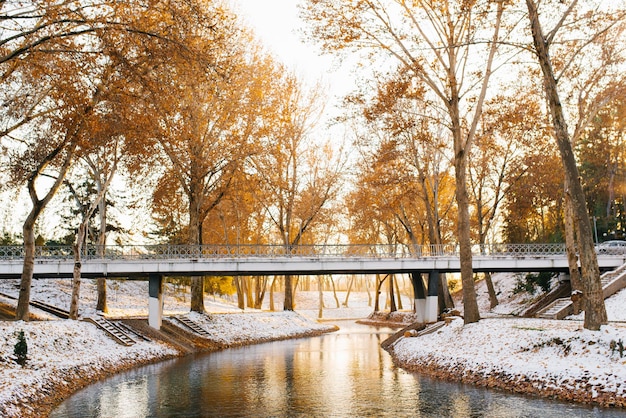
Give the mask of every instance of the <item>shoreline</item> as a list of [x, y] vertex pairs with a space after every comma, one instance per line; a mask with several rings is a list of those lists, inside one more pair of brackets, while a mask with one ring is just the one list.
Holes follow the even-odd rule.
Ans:
[[[321, 324], [312, 319], [306, 319], [295, 312], [287, 315], [275, 316], [277, 322], [286, 321], [298, 322], [307, 329], [296, 331], [286, 329], [271, 336], [263, 335], [252, 336], [246, 327], [238, 328], [228, 341], [221, 339], [218, 331], [209, 339], [197, 336], [178, 327], [181, 334], [176, 344], [176, 336], [149, 328], [145, 320], [134, 320], [133, 326], [153, 340], [146, 344], [153, 349], [144, 351], [141, 356], [126, 355], [98, 364], [97, 356], [89, 357], [86, 363], [63, 368], [55, 368], [45, 375], [45, 381], [37, 387], [24, 388], [25, 395], [14, 402], [0, 404], [0, 415], [8, 417], [37, 417], [46, 416], [67, 398], [89, 384], [135, 368], [197, 353], [209, 353], [229, 348], [281, 340], [311, 337], [335, 331], [336, 327]], [[529, 368], [520, 370], [494, 367], [492, 363], [469, 362], [468, 357], [443, 357], [433, 352], [412, 349], [409, 356], [407, 348], [401, 346], [423, 340], [426, 344], [430, 339], [435, 341], [435, 345], [450, 344], [439, 334], [452, 333], [457, 337], [472, 326], [460, 327], [458, 320], [440, 332], [419, 337], [401, 338], [386, 348], [392, 359], [394, 365], [410, 372], [416, 372], [438, 379], [544, 398], [589, 405], [610, 409], [626, 409], [626, 396], [619, 384], [611, 392], [611, 387], [597, 382], [592, 370], [590, 374], [580, 376], [547, 372], [538, 375]], [[223, 317], [242, 316], [252, 324], [263, 322], [263, 314], [255, 313], [240, 314], [224, 314], [196, 315], [194, 321], [219, 322]], [[372, 317], [356, 321], [365, 325], [399, 328], [408, 324], [396, 318]], [[535, 338], [540, 330], [529, 325], [524, 327], [512, 326], [517, 332], [533, 333]], [[572, 332], [581, 333], [576, 324], [560, 322], [560, 329], [570, 327]], [[487, 347], [484, 342], [476, 346], [482, 351]], [[27, 364], [26, 368], [36, 369], [41, 366]], [[483, 325], [493, 320], [482, 320]], [[626, 359], [618, 363], [626, 365]], [[507, 319], [507, 324], [515, 320]], [[193, 347], [188, 347], [191, 340]]]
[[492, 389], [497, 389], [508, 392], [533, 396], [543, 398], [596, 406], [608, 409], [626, 409], [626, 397], [620, 397], [610, 392], [598, 392], [588, 377], [585, 381], [576, 382], [579, 388], [564, 387], [564, 384], [569, 382], [560, 382], [560, 386], [551, 386], [557, 382], [557, 378], [550, 382], [543, 380], [531, 379], [523, 375], [511, 375], [503, 372], [497, 373], [486, 373], [479, 371], [470, 370], [460, 364], [456, 366], [443, 366], [433, 360], [426, 360], [408, 363], [398, 360], [393, 354], [393, 349], [389, 350], [395, 365], [411, 372], [415, 372], [446, 381], [467, 384]]
[[[107, 359], [102, 362], [96, 355], [82, 363], [63, 367], [51, 367], [43, 379], [35, 380], [30, 384], [20, 388], [20, 397], [0, 403], [0, 415], [4, 418], [38, 418], [47, 416], [66, 399], [83, 388], [95, 382], [138, 367], [195, 354], [216, 352], [229, 348], [283, 340], [318, 336], [327, 333], [336, 331], [338, 327], [318, 324], [311, 320], [304, 320], [302, 316], [295, 313], [285, 315], [286, 320], [279, 316], [277, 322], [296, 321], [306, 328], [308, 323], [309, 328], [289, 333], [289, 329], [273, 336], [256, 336], [239, 337], [233, 343], [199, 337], [180, 328], [177, 336], [150, 329], [146, 320], [132, 320], [146, 323], [137, 327], [153, 341], [141, 343], [144, 347], [152, 347], [152, 351], [143, 352], [139, 355], [135, 355], [131, 352], [113, 359]], [[48, 365], [41, 366], [29, 360], [24, 368], [11, 367], [18, 372], [42, 369]], [[222, 314], [223, 316], [244, 315], [250, 318], [261, 315], [257, 313], [247, 313], [245, 314]], [[206, 314], [207, 320], [219, 319], [220, 314]], [[28, 329], [30, 323], [36, 325], [37, 321], [20, 324], [22, 328]], [[0, 357], [0, 370], [9, 360]], [[104, 341], [110, 338], [98, 330]], [[87, 323], [76, 321], [72, 325], [78, 323], [82, 326]], [[95, 328], [91, 323], [87, 326]], [[179, 341], [175, 341], [177, 337], [181, 337]]]
[[[626, 380], [623, 375], [626, 368], [626, 358], [619, 357], [610, 348], [609, 340], [623, 334], [624, 330], [608, 326], [601, 331], [587, 331], [579, 328], [579, 324], [560, 321], [547, 321], [524, 319], [518, 325], [515, 319], [503, 318], [483, 319], [477, 324], [462, 325], [462, 320], [458, 318], [435, 332], [419, 336], [404, 336], [394, 341], [385, 348], [391, 356], [394, 365], [408, 371], [420, 373], [438, 379], [543, 398], [596, 406], [603, 408], [626, 410]], [[451, 346], [465, 347], [463, 351], [445, 350]], [[595, 363], [584, 360], [594, 356], [602, 359]], [[490, 340], [478, 339], [483, 335], [489, 335]], [[501, 333], [492, 331], [497, 328]]]
[[122, 364], [112, 366], [105, 370], [93, 370], [86, 367], [77, 367], [67, 370], [57, 371], [50, 376], [50, 380], [44, 383], [37, 397], [28, 399], [32, 403], [15, 405], [18, 409], [16, 415], [7, 415], [7, 417], [34, 418], [47, 417], [55, 408], [72, 395], [87, 386], [96, 382], [135, 368], [189, 355], [187, 354], [179, 354], [158, 356], [148, 359], [139, 359], [126, 361]]

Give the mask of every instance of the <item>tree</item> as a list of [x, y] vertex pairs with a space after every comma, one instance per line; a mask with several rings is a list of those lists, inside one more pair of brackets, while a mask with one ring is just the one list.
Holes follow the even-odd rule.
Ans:
[[[326, 208], [335, 197], [341, 185], [342, 156], [328, 144], [317, 144], [312, 130], [317, 120], [321, 96], [315, 91], [306, 92], [295, 76], [287, 73], [276, 91], [277, 111], [270, 130], [261, 140], [260, 146], [264, 151], [253, 156], [252, 161], [255, 173], [260, 177], [261, 186], [257, 199], [265, 209], [287, 254], [291, 253], [293, 247], [303, 243], [316, 224], [323, 223], [331, 217]], [[285, 280], [285, 295], [284, 310], [294, 310], [292, 276], [286, 275]]]
[[[552, 29], [545, 34], [536, 1], [526, 0], [533, 44], [533, 51], [541, 69], [546, 97], [554, 130], [554, 136], [557, 143], [564, 169], [566, 189], [566, 204], [571, 204], [574, 225], [581, 268], [585, 314], [584, 326], [588, 329], [598, 330], [607, 319], [591, 225], [572, 143], [572, 137], [568, 129], [567, 120], [559, 93], [559, 81], [568, 77], [581, 79], [579, 71], [585, 67], [579, 66], [573, 74], [568, 72], [575, 66], [577, 58], [581, 57], [582, 52], [590, 50], [599, 43], [616, 41], [610, 36], [623, 31], [618, 23], [623, 20], [625, 10], [604, 10], [594, 4], [581, 4], [576, 0], [567, 5], [561, 4]], [[555, 68], [550, 52], [559, 34], [566, 30], [570, 33], [576, 33], [576, 38], [567, 40], [569, 55], [556, 55], [560, 60]], [[611, 43], [600, 45], [600, 53], [607, 52], [601, 50]], [[576, 126], [581, 129], [587, 124], [581, 123]], [[569, 242], [568, 247], [573, 248], [575, 243]]]
[[91, 202], [87, 203], [78, 202], [81, 208], [81, 220], [78, 228], [73, 246], [74, 258], [74, 264], [72, 284], [72, 291], [71, 302], [69, 312], [69, 319], [78, 319], [78, 309], [82, 262], [81, 261], [81, 255], [83, 250], [83, 246], [86, 242], [88, 229], [88, 223], [94, 213], [104, 199], [105, 193], [114, 176], [116, 170], [117, 160], [114, 160], [114, 166], [110, 170], [102, 185]]
[[[394, 58], [399, 72], [406, 72], [426, 86], [432, 101], [446, 110], [446, 124], [452, 138], [456, 185], [456, 199], [459, 211], [457, 236], [460, 246], [461, 270], [466, 324], [480, 320], [473, 280], [468, 193], [466, 185], [467, 161], [480, 119], [495, 56], [505, 1], [475, 1], [436, 2], [422, 1], [411, 2], [355, 0], [340, 3], [330, 0], [308, 0], [302, 14], [311, 23], [310, 35], [320, 41], [324, 50], [335, 51], [350, 48], [357, 51], [365, 51], [382, 62], [386, 58]], [[470, 56], [473, 63], [484, 63], [468, 67]]]
[[[93, 103], [97, 101], [97, 92], [90, 94], [87, 86], [78, 82], [76, 78], [69, 80], [54, 73], [41, 76], [39, 65], [46, 67], [45, 71], [58, 65], [67, 70], [67, 61], [50, 61], [45, 62], [37, 61], [37, 66], [22, 69], [20, 73], [25, 80], [36, 84], [47, 91], [47, 102], [53, 102], [52, 106], [46, 106], [45, 100], [37, 101], [34, 107], [45, 106], [48, 113], [46, 128], [26, 133], [19, 139], [29, 146], [20, 153], [14, 152], [11, 163], [12, 177], [16, 185], [26, 183], [31, 201], [32, 207], [23, 225], [23, 231], [25, 254], [16, 315], [16, 319], [29, 320], [30, 290], [34, 267], [35, 249], [35, 240], [34, 227], [39, 216], [61, 185], [84, 133], [85, 119], [93, 113]], [[41, 198], [37, 190], [39, 179], [45, 176], [50, 176], [53, 180]], [[20, 96], [20, 100], [14, 100], [11, 104], [17, 112], [29, 100]], [[61, 101], [68, 103], [63, 107], [56, 105]], [[77, 70], [74, 74], [79, 77], [82, 73]], [[53, 168], [52, 174], [48, 170]]]
[[[534, 145], [542, 140], [542, 130], [536, 123], [544, 118], [537, 100], [533, 100], [533, 96], [529, 94], [527, 86], [515, 86], [511, 95], [499, 94], [487, 102], [476, 140], [469, 161], [469, 178], [470, 200], [475, 209], [473, 213], [473, 233], [482, 250], [488, 242], [488, 237], [496, 228], [501, 209], [510, 188], [514, 187], [527, 170], [523, 160], [525, 156]], [[492, 309], [498, 304], [497, 296], [489, 273], [484, 274]]]
[[[186, 200], [188, 221], [187, 243], [191, 245], [202, 245], [204, 236], [203, 227], [208, 215], [217, 207], [231, 189], [234, 180], [250, 155], [256, 152], [256, 140], [264, 131], [268, 109], [272, 106], [270, 93], [276, 76], [276, 69], [271, 59], [258, 51], [247, 32], [238, 30], [234, 17], [226, 17], [222, 23], [225, 34], [223, 47], [216, 57], [219, 61], [219, 72], [203, 66], [181, 64], [180, 73], [185, 78], [175, 78], [159, 85], [159, 96], [154, 95], [155, 102], [159, 104], [161, 114], [155, 137], [165, 156], [165, 171], [159, 181], [161, 190], [179, 190]], [[191, 311], [204, 312], [202, 277], [193, 277], [192, 281], [191, 298]], [[162, 184], [174, 180], [174, 185]]]
[[562, 242], [563, 238], [562, 212], [563, 208], [563, 179], [553, 174], [562, 171], [562, 165], [559, 157], [551, 145], [544, 142], [537, 145], [536, 149], [523, 155], [521, 163], [525, 166], [525, 170], [515, 183], [511, 184], [507, 191], [507, 195], [503, 210], [504, 214], [503, 234], [507, 242], [518, 243], [531, 243]]
[[[203, 13], [200, 19], [197, 12], [201, 10], [193, 0], [182, 0], [175, 2], [150, 1], [142, 4], [123, 2], [100, 4], [83, 4], [77, 1], [57, 2], [43, 0], [31, 2], [27, 8], [20, 2], [2, 2], [2, 16], [6, 28], [0, 38], [0, 80], [3, 106], [2, 144], [11, 150], [12, 184], [27, 186], [32, 204], [32, 208], [23, 226], [25, 257], [16, 317], [27, 321], [34, 261], [34, 226], [39, 216], [59, 188], [85, 136], [86, 121], [100, 111], [97, 106], [102, 90], [92, 79], [97, 79], [115, 56], [118, 62], [157, 56], [141, 53], [147, 48], [157, 51], [166, 45], [177, 47], [169, 49], [169, 55], [180, 53], [193, 55], [195, 44], [183, 43], [180, 37], [180, 26], [162, 24], [162, 22], [192, 22], [209, 34], [213, 23]], [[43, 177], [53, 178], [48, 185], [38, 182]], [[132, 38], [136, 41], [131, 49], [128, 40]]]
[[623, 92], [606, 105], [604, 109], [600, 110], [591, 123], [589, 129], [577, 143], [576, 150], [580, 163], [580, 170], [588, 206], [594, 218], [596, 230], [596, 241], [606, 238], [613, 239], [624, 238], [624, 227], [619, 227], [626, 224], [623, 198], [626, 194], [626, 145], [626, 103]]

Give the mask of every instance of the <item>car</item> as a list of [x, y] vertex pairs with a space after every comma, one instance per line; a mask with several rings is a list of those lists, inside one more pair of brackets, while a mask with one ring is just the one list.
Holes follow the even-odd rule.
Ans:
[[606, 241], [596, 246], [596, 249], [599, 254], [626, 254], [626, 241], [622, 240], [609, 240], [611, 241]]

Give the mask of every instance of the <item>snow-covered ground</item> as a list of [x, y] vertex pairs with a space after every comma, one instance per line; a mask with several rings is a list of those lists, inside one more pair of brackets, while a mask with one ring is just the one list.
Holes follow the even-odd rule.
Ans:
[[[458, 320], [434, 333], [418, 338], [402, 338], [394, 345], [394, 354], [400, 362], [410, 367], [436, 363], [443, 367], [470, 374], [499, 375], [504, 380], [541, 381], [547, 387], [579, 388], [592, 394], [610, 391], [624, 398], [626, 389], [626, 354], [620, 358], [618, 341], [626, 342], [626, 323], [612, 322], [597, 333], [583, 330], [582, 323], [575, 318], [565, 321], [511, 318], [531, 302], [534, 297], [525, 293], [514, 295], [512, 291], [516, 280], [513, 275], [497, 274], [493, 278], [500, 304], [490, 313], [487, 293], [482, 282], [477, 283], [479, 304], [483, 318], [479, 323], [465, 326]], [[90, 379], [101, 376], [103, 372], [129, 367], [140, 359], [146, 363], [177, 354], [171, 347], [155, 342], [144, 342], [128, 347], [119, 346], [90, 324], [78, 321], [59, 320], [33, 308], [34, 315], [47, 320], [30, 322], [0, 321], [0, 416], [26, 416], [29, 410], [25, 403], [39, 400], [61, 385], [73, 386], [76, 379]], [[178, 289], [168, 284], [165, 290], [165, 315], [188, 314], [225, 344], [238, 344], [243, 337], [259, 341], [286, 337], [309, 331], [321, 330], [324, 325], [314, 321], [318, 316], [319, 294], [315, 292], [296, 292], [296, 313], [267, 312], [268, 294], [263, 311], [238, 309], [234, 300], [206, 297], [205, 305], [212, 318], [189, 314], [188, 289]], [[147, 316], [147, 283], [139, 281], [110, 281], [108, 296], [111, 317]], [[337, 292], [338, 308], [333, 292], [325, 292], [322, 320], [366, 317], [373, 311], [372, 302], [365, 292], [352, 292], [345, 307], [346, 292]], [[71, 292], [70, 280], [34, 280], [31, 298], [67, 309]], [[609, 321], [626, 321], [626, 289], [606, 301]], [[95, 315], [95, 281], [84, 280], [81, 289], [81, 316]], [[12, 360], [17, 334], [21, 329], [26, 333], [29, 360], [23, 369]], [[0, 280], [0, 292], [14, 297], [18, 292], [17, 281]], [[282, 294], [275, 294], [276, 309], [281, 310]], [[0, 296], [0, 302], [15, 305], [15, 300]], [[408, 297], [403, 300], [403, 308], [410, 311], [411, 303]]]
[[484, 319], [475, 324], [463, 325], [462, 319], [458, 318], [434, 333], [416, 338], [402, 338], [395, 343], [393, 351], [399, 363], [413, 369], [426, 369], [434, 367], [436, 374], [448, 377], [455, 376], [463, 381], [552, 396], [557, 395], [567, 399], [610, 405], [614, 404], [626, 406], [626, 352], [622, 358], [617, 345], [618, 341], [626, 342], [626, 328], [624, 324], [603, 326], [601, 331], [595, 332], [584, 330], [580, 322], [531, 319]]
[[[459, 318], [435, 332], [416, 338], [402, 338], [393, 345], [393, 354], [399, 363], [411, 369], [426, 370], [437, 375], [485, 385], [588, 402], [597, 402], [604, 405], [616, 404], [626, 407], [626, 351], [620, 352], [620, 344], [626, 344], [626, 288], [605, 301], [609, 323], [596, 332], [583, 329], [582, 315], [568, 317], [565, 321], [519, 318], [514, 318], [539, 297], [540, 291], [533, 295], [525, 292], [514, 294], [512, 290], [518, 278], [512, 274], [495, 274], [493, 280], [500, 304], [490, 312], [487, 289], [484, 282], [477, 283], [477, 294], [482, 320], [475, 324], [463, 325], [463, 320]], [[462, 304], [457, 300], [457, 306]]]
[[[492, 279], [499, 303], [494, 309], [490, 310], [490, 303], [487, 288], [485, 281], [480, 281], [476, 283], [476, 289], [479, 307], [482, 316], [486, 317], [507, 315], [516, 316], [520, 314], [531, 304], [541, 297], [541, 291], [537, 290], [535, 294], [531, 294], [524, 292], [515, 294], [513, 290], [518, 279], [522, 277], [521, 275], [506, 273], [501, 273], [492, 275]], [[614, 322], [626, 321], [626, 288], [606, 300], [605, 304], [609, 321]], [[462, 303], [460, 293], [454, 298], [456, 307], [462, 311]], [[570, 320], [582, 320], [584, 316], [580, 315], [567, 317]]]

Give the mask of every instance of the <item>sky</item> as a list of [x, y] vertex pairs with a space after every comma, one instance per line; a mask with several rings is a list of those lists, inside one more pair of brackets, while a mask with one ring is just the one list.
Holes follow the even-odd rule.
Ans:
[[326, 55], [321, 57], [315, 45], [304, 42], [302, 35], [298, 32], [304, 24], [298, 17], [298, 4], [303, 3], [303, 0], [234, 0], [235, 9], [240, 11], [244, 21], [250, 25], [266, 47], [275, 54], [285, 64], [308, 79], [315, 79], [328, 76], [332, 66], [332, 57]]
[[326, 91], [330, 106], [326, 106], [329, 114], [337, 114], [336, 104], [355, 87], [354, 77], [350, 76], [350, 64], [342, 65], [336, 58], [329, 54], [322, 54], [318, 47], [312, 42], [305, 41], [301, 29], [307, 24], [298, 17], [298, 5], [304, 3], [304, 0], [232, 0], [235, 10], [253, 30], [265, 47], [283, 63], [293, 70], [299, 78], [309, 86], [319, 82]]

